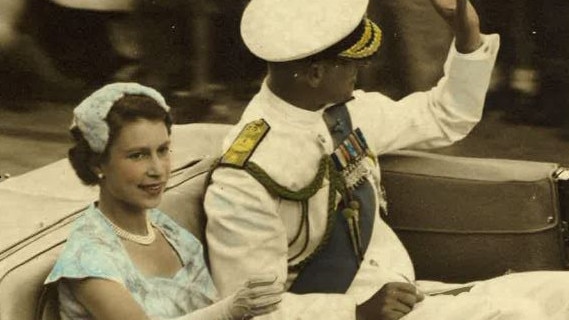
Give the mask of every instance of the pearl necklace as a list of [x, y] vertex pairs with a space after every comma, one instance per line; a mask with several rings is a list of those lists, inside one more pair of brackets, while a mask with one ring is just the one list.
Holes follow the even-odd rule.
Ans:
[[127, 231], [116, 225], [109, 219], [107, 219], [111, 226], [113, 230], [120, 238], [134, 242], [138, 244], [145, 245], [149, 245], [153, 243], [156, 237], [154, 230], [147, 216], [146, 220], [147, 234], [143, 236], [131, 233], [132, 232]]

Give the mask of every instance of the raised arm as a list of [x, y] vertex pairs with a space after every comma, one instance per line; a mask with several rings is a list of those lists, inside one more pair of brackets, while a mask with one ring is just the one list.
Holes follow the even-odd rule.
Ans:
[[468, 0], [430, 0], [436, 10], [451, 27], [456, 38], [456, 48], [459, 53], [470, 53], [479, 48], [482, 44], [479, 25], [479, 18], [477, 12]]
[[500, 44], [498, 35], [480, 35], [481, 45], [474, 51], [467, 54], [458, 52], [456, 46], [451, 47], [444, 68], [444, 75], [431, 90], [424, 92], [415, 92], [398, 101], [393, 101], [378, 93], [366, 93], [362, 91], [355, 91], [356, 101], [348, 105], [354, 124], [362, 129], [375, 153], [380, 154], [406, 148], [427, 149], [447, 146], [465, 137], [481, 119], [487, 91]]

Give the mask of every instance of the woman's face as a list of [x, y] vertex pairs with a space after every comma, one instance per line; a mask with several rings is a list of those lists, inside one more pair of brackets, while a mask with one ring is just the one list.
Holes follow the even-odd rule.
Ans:
[[101, 200], [106, 208], [115, 212], [126, 211], [136, 212], [155, 207], [160, 203], [161, 197], [170, 173], [170, 138], [165, 124], [161, 121], [152, 121], [140, 119], [124, 125], [108, 151], [108, 158], [100, 168], [105, 178], [100, 181], [101, 195]]

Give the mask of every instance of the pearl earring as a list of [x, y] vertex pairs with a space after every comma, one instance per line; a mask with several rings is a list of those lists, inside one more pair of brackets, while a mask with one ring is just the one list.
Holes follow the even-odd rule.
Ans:
[[104, 178], [104, 174], [102, 173], [97, 173], [97, 177], [100, 181], [101, 180]]

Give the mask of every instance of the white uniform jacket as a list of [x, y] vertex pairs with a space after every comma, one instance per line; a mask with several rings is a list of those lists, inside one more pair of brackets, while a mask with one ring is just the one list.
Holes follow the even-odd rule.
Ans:
[[[483, 47], [470, 54], [459, 54], [452, 46], [445, 64], [445, 75], [431, 91], [414, 93], [399, 101], [394, 101], [377, 92], [355, 91], [353, 99], [346, 104], [354, 127], [361, 129], [371, 150], [381, 158], [381, 154], [404, 148], [431, 148], [447, 146], [466, 136], [481, 118], [486, 94], [499, 46], [499, 36], [485, 35]], [[205, 208], [208, 218], [206, 233], [213, 278], [222, 296], [228, 296], [253, 274], [273, 273], [289, 287], [296, 275], [287, 273], [287, 258], [300, 251], [304, 241], [298, 241], [289, 249], [287, 244], [298, 230], [301, 219], [301, 204], [273, 197], [262, 185], [244, 170], [222, 167], [215, 171], [205, 197]], [[333, 153], [333, 141], [323, 119], [323, 110], [313, 112], [294, 107], [279, 98], [264, 84], [258, 94], [251, 100], [240, 121], [232, 130], [224, 142], [224, 150], [228, 149], [245, 124], [263, 118], [270, 126], [270, 131], [260, 143], [249, 160], [263, 168], [276, 182], [293, 190], [300, 190], [314, 178], [322, 155]], [[387, 282], [414, 280], [413, 265], [405, 249], [395, 234], [380, 217], [378, 206], [371, 239], [362, 264], [346, 294], [312, 294], [298, 295], [285, 293], [280, 311], [258, 318], [267, 319], [355, 319], [355, 305], [368, 299]], [[300, 236], [309, 237], [307, 253], [311, 252], [320, 243], [326, 226], [328, 186], [327, 181], [309, 202], [310, 231]], [[382, 197], [377, 188], [380, 181], [379, 165], [369, 176], [378, 197], [376, 203], [381, 203]], [[291, 263], [302, 260], [306, 253]]]

